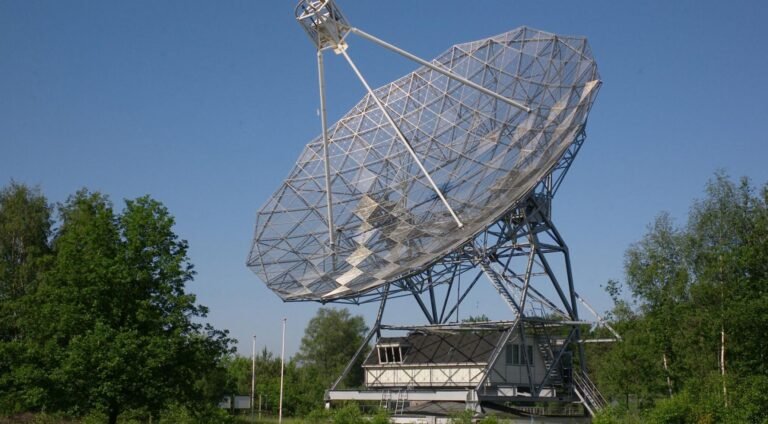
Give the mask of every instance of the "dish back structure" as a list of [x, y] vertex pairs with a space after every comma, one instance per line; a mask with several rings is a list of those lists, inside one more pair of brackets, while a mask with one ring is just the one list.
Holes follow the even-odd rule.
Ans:
[[[329, 189], [325, 182], [323, 137], [318, 137], [307, 145], [285, 181], [259, 211], [248, 265], [282, 300], [349, 301], [378, 300], [382, 286], [421, 271], [483, 231], [516, 206], [554, 168], [583, 129], [600, 84], [597, 67], [585, 37], [563, 36], [523, 27], [496, 36], [453, 46], [431, 62], [498, 94], [528, 106], [530, 112], [486, 94], [425, 66], [372, 92], [386, 108], [399, 130], [392, 126], [370, 93], [328, 130], [327, 152], [330, 178]], [[407, 139], [429, 173], [421, 173], [417, 163], [398, 138], [398, 130]], [[430, 175], [459, 219], [455, 221], [426, 177]], [[332, 193], [332, 203], [327, 202], [327, 189]]]

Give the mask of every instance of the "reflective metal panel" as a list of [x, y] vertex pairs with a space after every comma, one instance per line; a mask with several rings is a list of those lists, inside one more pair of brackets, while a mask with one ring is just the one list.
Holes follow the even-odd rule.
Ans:
[[284, 300], [331, 300], [361, 293], [415, 272], [454, 249], [491, 224], [548, 174], [575, 138], [585, 121], [599, 86], [599, 74], [585, 38], [557, 35], [523, 27], [497, 36], [452, 47], [432, 61], [488, 89], [532, 108], [529, 113], [425, 67], [374, 90], [464, 225], [460, 229], [369, 94], [329, 129], [329, 159], [336, 247], [333, 251], [329, 241], [322, 137], [308, 144], [288, 177], [258, 213], [253, 244], [248, 261], [249, 267]]

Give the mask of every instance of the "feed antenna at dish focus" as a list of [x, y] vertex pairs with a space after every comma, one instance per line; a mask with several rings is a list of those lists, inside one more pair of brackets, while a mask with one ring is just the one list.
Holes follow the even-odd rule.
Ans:
[[305, 30], [317, 48], [317, 58], [324, 165], [326, 193], [328, 231], [331, 251], [335, 251], [335, 241], [330, 170], [328, 148], [329, 144], [325, 100], [325, 93], [323, 51], [329, 49], [343, 56], [395, 132], [397, 137], [410, 155], [459, 228], [465, 226], [440, 189], [387, 109], [371, 88], [347, 52], [348, 45], [345, 38], [351, 33], [401, 55], [419, 64], [491, 97], [498, 99], [530, 114], [531, 109], [525, 105], [494, 92], [455, 73], [437, 64], [429, 62], [363, 31], [350, 25], [336, 4], [331, 0], [314, 1], [310, 0], [301, 0], [296, 8], [295, 15], [298, 22]]

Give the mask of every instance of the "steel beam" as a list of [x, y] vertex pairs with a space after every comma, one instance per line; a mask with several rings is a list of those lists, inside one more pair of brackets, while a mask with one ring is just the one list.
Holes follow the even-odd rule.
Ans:
[[423, 59], [396, 46], [354, 27], [349, 27], [350, 32], [403, 56], [419, 64], [481, 92], [482, 93], [502, 101], [528, 113], [532, 112], [531, 108], [516, 101], [508, 98], [492, 91], [461, 76], [456, 74], [449, 70], [440, 66], [435, 65]]
[[326, 105], [323, 56], [323, 50], [317, 50], [317, 59], [319, 90], [320, 104], [320, 113], [323, 144], [324, 170], [326, 187], [326, 195], [328, 230], [330, 248], [332, 253], [335, 253], [335, 234], [333, 217], [332, 198], [329, 157], [329, 143], [327, 127]]

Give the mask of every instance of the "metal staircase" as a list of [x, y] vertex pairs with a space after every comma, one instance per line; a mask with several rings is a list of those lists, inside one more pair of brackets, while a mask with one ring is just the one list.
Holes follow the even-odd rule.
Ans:
[[484, 260], [479, 261], [479, 265], [494, 287], [499, 294], [513, 311], [520, 311], [517, 304], [510, 294], [504, 283], [496, 272], [492, 268], [490, 264]]
[[593, 416], [607, 405], [607, 403], [605, 399], [594, 384], [585, 373], [577, 369], [574, 369], [572, 375], [573, 375], [574, 391], [581, 401], [591, 416]]
[[545, 371], [549, 371], [549, 378], [546, 383], [549, 385], [561, 385], [563, 382], [562, 363], [554, 363], [559, 350], [554, 347], [552, 340], [545, 326], [535, 321], [526, 321], [525, 326], [533, 330], [532, 335], [537, 349], [541, 355], [545, 366]]
[[546, 340], [541, 340], [538, 336], [535, 340], [538, 351], [541, 353], [545, 366], [545, 370], [552, 368], [549, 375], [549, 379], [548, 383], [551, 385], [558, 385], [562, 383], [560, 368], [560, 364], [556, 364], [554, 363], [556, 352], [552, 351], [551, 344]]

